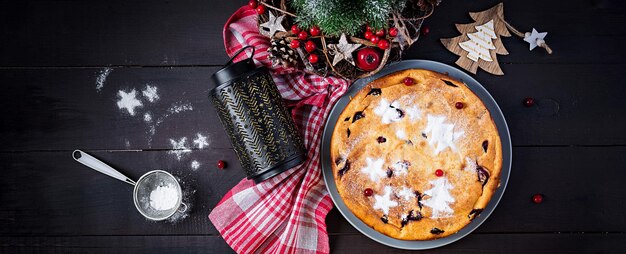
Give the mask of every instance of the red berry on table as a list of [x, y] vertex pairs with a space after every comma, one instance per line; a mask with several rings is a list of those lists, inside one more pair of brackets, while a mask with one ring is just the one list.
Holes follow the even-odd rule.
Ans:
[[389, 48], [389, 41], [385, 39], [380, 39], [378, 43], [378, 47], [384, 50]]
[[394, 27], [393, 27], [391, 28], [390, 28], [388, 32], [389, 36], [393, 37], [397, 36], [398, 32], [398, 29]]
[[383, 29], [381, 29], [377, 31], [376, 34], [377, 36], [382, 37], [385, 35], [385, 30]]
[[455, 105], [456, 108], [458, 109], [462, 109], [464, 107], [464, 103], [460, 102], [456, 102]]
[[524, 106], [529, 107], [533, 106], [534, 104], [534, 99], [529, 97], [527, 98], [525, 98], [523, 102]]
[[365, 39], [370, 40], [371, 38], [375, 36], [373, 32], [370, 31], [366, 31], [364, 34]]
[[413, 85], [414, 84], [414, 80], [411, 78], [408, 77], [403, 80], [404, 85], [409, 86]]
[[250, 0], [248, 4], [249, 7], [253, 9], [257, 8], [258, 5], [257, 0]]
[[315, 26], [310, 28], [310, 32], [311, 36], [317, 36], [321, 34], [321, 31], [319, 27]]
[[539, 204], [543, 202], [543, 195], [541, 194], [536, 194], [532, 196], [532, 201], [537, 204]]
[[226, 167], [226, 163], [222, 160], [218, 160], [217, 165], [218, 168], [220, 169], [224, 169]]
[[366, 25], [366, 31], [372, 31], [372, 28], [368, 25]]
[[292, 25], [291, 30], [292, 33], [296, 35], [298, 35], [300, 32], [300, 30], [298, 26], [296, 25]]
[[438, 177], [440, 177], [444, 175], [444, 174], [443, 170], [439, 169], [438, 168], [435, 172], [435, 175]]
[[301, 40], [306, 40], [308, 37], [308, 35], [306, 31], [300, 31], [299, 35], [298, 33], [298, 38]]
[[364, 195], [369, 197], [370, 196], [374, 195], [373, 194], [373, 190], [370, 188], [366, 188], [364, 191]]
[[295, 39], [291, 41], [290, 46], [293, 49], [299, 48], [300, 46], [300, 41], [296, 39]]
[[258, 14], [262, 14], [264, 13], [266, 9], [264, 5], [259, 5], [256, 9], [256, 10]]
[[317, 63], [318, 61], [319, 60], [317, 55], [315, 54], [310, 54], [308, 58], [309, 62], [313, 64]]
[[380, 38], [377, 36], [372, 36], [370, 39], [371, 42], [375, 44], [377, 44], [379, 42]]
[[310, 53], [311, 52], [313, 52], [316, 48], [316, 44], [312, 41], [307, 41], [305, 44], [305, 50]]
[[421, 29], [422, 36], [423, 35], [427, 35], [430, 31], [428, 26], [423, 26]]
[[374, 48], [367, 47], [357, 51], [357, 56], [356, 63], [357, 67], [365, 71], [370, 71], [374, 70], [378, 68], [381, 62], [382, 57], [382, 53], [378, 50]]

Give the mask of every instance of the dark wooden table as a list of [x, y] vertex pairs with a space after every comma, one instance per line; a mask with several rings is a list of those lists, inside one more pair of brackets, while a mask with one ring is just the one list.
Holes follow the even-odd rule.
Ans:
[[[206, 217], [225, 193], [244, 176], [207, 96], [210, 75], [227, 60], [222, 41], [222, 27], [229, 16], [247, 0], [175, 1], [13, 1], [0, 2], [0, 248], [0, 252], [119, 253], [168, 252], [185, 253], [200, 252], [219, 253], [232, 251]], [[626, 6], [623, 1], [584, 0], [556, 1], [505, 1], [505, 17], [523, 32], [533, 27], [550, 32], [546, 39], [556, 53], [548, 55], [540, 49], [529, 52], [527, 43], [513, 37], [502, 39], [511, 55], [499, 57], [505, 76], [492, 76], [481, 71], [475, 76], [493, 95], [507, 118], [514, 146], [512, 174], [505, 195], [494, 213], [478, 230], [460, 241], [426, 253], [623, 253], [626, 243], [626, 113], [624, 73], [626, 69]], [[73, 149], [83, 149], [135, 179], [151, 169], [165, 169], [179, 176], [187, 188], [194, 190], [190, 216], [176, 223], [146, 221], [133, 207], [131, 187], [80, 165], [70, 157]], [[457, 36], [453, 23], [471, 23], [468, 12], [486, 9], [499, 1], [492, 0], [470, 1], [445, 0], [426, 24], [431, 31], [406, 53], [405, 59], [427, 59], [453, 64], [456, 58], [439, 43], [439, 38]], [[327, 218], [331, 249], [337, 253], [357, 253], [404, 252], [378, 244], [358, 232], [334, 209]], [[116, 106], [118, 91], [143, 90], [147, 84], [158, 87], [161, 99], [152, 103], [142, 98], [144, 105], [133, 117]], [[173, 153], [170, 141], [186, 137], [189, 144], [198, 133], [209, 137], [210, 145], [183, 155], [179, 161]], [[163, 119], [152, 137], [149, 124], [144, 119], [144, 113], [150, 113], [154, 120]], [[168, 114], [171, 105], [190, 104], [194, 110]], [[97, 90], [97, 78], [107, 67], [111, 70], [101, 89]], [[534, 193], [545, 194], [544, 203], [537, 205], [530, 201]], [[536, 98], [536, 106], [529, 108], [521, 106], [524, 97]], [[220, 159], [229, 162], [228, 170], [218, 170], [214, 164]], [[196, 171], [190, 166], [193, 160], [202, 164]]]

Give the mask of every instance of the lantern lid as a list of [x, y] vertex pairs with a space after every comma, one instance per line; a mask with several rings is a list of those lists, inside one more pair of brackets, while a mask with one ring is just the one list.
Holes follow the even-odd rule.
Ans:
[[[252, 71], [256, 69], [256, 67], [253, 61], [254, 51], [255, 53], [254, 47], [246, 46], [241, 49], [235, 53], [227, 63], [219, 70], [214, 73], [211, 77], [211, 79], [214, 85], [213, 88], [230, 81], [248, 72]], [[252, 53], [249, 58], [239, 62], [233, 63], [234, 59], [247, 48], [252, 48]]]

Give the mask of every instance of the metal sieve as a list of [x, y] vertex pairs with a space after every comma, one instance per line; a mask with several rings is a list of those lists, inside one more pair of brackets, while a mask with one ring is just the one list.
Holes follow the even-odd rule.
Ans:
[[[125, 182], [134, 186], [133, 198], [136, 209], [147, 219], [158, 221], [167, 219], [178, 211], [183, 212], [187, 211], [187, 205], [182, 202], [182, 190], [179, 183], [174, 176], [167, 172], [162, 170], [156, 170], [150, 171], [141, 176], [137, 182], [134, 181], [108, 165], [92, 156], [80, 150], [76, 150], [72, 153], [72, 157], [78, 162], [97, 171], [119, 180]], [[165, 186], [174, 187], [177, 196], [177, 200], [175, 205], [168, 209], [163, 210], [159, 210], [151, 206], [150, 201], [151, 192], [159, 187]]]

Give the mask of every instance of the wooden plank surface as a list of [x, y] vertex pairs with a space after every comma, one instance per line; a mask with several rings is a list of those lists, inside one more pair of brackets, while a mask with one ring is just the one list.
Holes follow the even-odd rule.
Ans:
[[[0, 66], [167, 66], [194, 65], [219, 65], [226, 61], [221, 35], [221, 30], [229, 15], [248, 1], [242, 0], [213, 0], [209, 1], [181, 0], [175, 2], [164, 0], [145, 1], [3, 1], [0, 5], [0, 60]], [[505, 17], [520, 30], [527, 31], [533, 27], [550, 32], [547, 40], [557, 54], [548, 57], [538, 52], [527, 53], [527, 44], [518, 39], [504, 39], [505, 45], [511, 54], [500, 58], [503, 63], [624, 63], [625, 48], [621, 47], [626, 29], [625, 5], [621, 0], [571, 0], [565, 4], [558, 0], [551, 0], [538, 3], [529, 3], [525, 1], [506, 1], [505, 6]], [[453, 23], [467, 23], [472, 22], [467, 12], [484, 10], [501, 1], [495, 0], [478, 1], [444, 1], [427, 23], [432, 32], [409, 51], [408, 55], [453, 62], [454, 56], [440, 46], [439, 38], [458, 36]]]
[[[227, 191], [244, 177], [230, 144], [207, 98], [210, 76], [227, 58], [223, 48], [222, 28], [228, 17], [247, 1], [154, 0], [148, 1], [0, 1], [0, 112], [3, 118], [0, 124], [0, 253], [232, 253], [206, 216]], [[626, 220], [623, 215], [626, 207], [626, 187], [621, 182], [626, 176], [626, 129], [623, 76], [625, 67], [626, 2], [614, 0], [537, 1], [505, 1], [505, 18], [522, 32], [533, 28], [549, 32], [546, 40], [556, 52], [549, 56], [540, 50], [528, 51], [528, 44], [515, 37], [502, 39], [510, 55], [499, 57], [505, 75], [499, 78], [480, 71], [475, 78], [485, 86], [500, 105], [508, 122], [514, 146], [513, 172], [506, 193], [492, 216], [475, 232], [453, 244], [423, 253], [620, 253], [625, 246]], [[188, 217], [178, 222], [148, 222], [134, 210], [131, 186], [88, 169], [72, 160], [69, 153], [76, 148], [83, 149], [135, 179], [151, 169], [166, 169], [182, 180], [192, 207]], [[458, 36], [454, 23], [472, 22], [467, 12], [488, 9], [500, 0], [445, 1], [426, 22], [431, 31], [406, 53], [405, 59], [428, 59], [451, 64], [458, 58], [441, 46], [439, 38]], [[335, 209], [327, 217], [331, 248], [334, 253], [406, 253], [379, 244], [358, 233]], [[151, 102], [138, 95], [144, 105], [132, 116], [117, 108], [118, 92], [136, 90], [138, 94], [148, 85], [157, 87], [161, 99]], [[171, 142], [186, 138], [190, 147], [197, 134], [208, 136], [209, 145], [184, 154], [178, 160]], [[545, 194], [545, 202], [539, 206], [529, 201], [534, 193]], [[520, 103], [524, 97], [536, 98], [537, 106], [524, 108]], [[111, 68], [100, 89], [96, 89], [98, 78], [106, 68]], [[217, 170], [214, 163], [221, 158], [230, 164], [226, 170]], [[172, 108], [184, 105], [194, 109], [173, 113]], [[192, 160], [201, 164], [197, 171], [191, 168]], [[153, 121], [143, 119], [148, 112]]]
[[[135, 180], [149, 170], [164, 169], [181, 178], [186, 189], [195, 191], [192, 210], [190, 217], [177, 223], [153, 223], [145, 220], [136, 212], [132, 202], [132, 187], [82, 166], [71, 158], [70, 151], [50, 152], [0, 153], [0, 167], [13, 169], [11, 175], [0, 178], [0, 203], [4, 204], [1, 211], [0, 232], [1, 236], [42, 234], [47, 235], [156, 235], [217, 234], [206, 216], [227, 191], [244, 177], [233, 151], [229, 149], [201, 149], [185, 155], [179, 160], [168, 151], [120, 152], [94, 151], [90, 153], [115, 167]], [[626, 177], [626, 171], [615, 165], [626, 165], [626, 147], [521, 147], [515, 149], [511, 178], [504, 196], [495, 212], [477, 231], [482, 233], [582, 232], [625, 232], [626, 220], [623, 216], [623, 206], [626, 202], [626, 185], [620, 184]], [[345, 221], [338, 212], [334, 211], [328, 216], [328, 233], [358, 233], [355, 229]], [[531, 202], [531, 196], [536, 193], [545, 194], [545, 202], [539, 206]], [[226, 170], [218, 170], [213, 163], [221, 159], [231, 163]], [[194, 171], [189, 165], [194, 159], [203, 164]]]
[[[201, 235], [189, 236], [83, 236], [69, 237], [65, 236], [45, 237], [0, 237], [0, 252], [37, 253], [45, 252], [50, 253], [234, 253], [219, 236]], [[453, 244], [433, 250], [422, 251], [418, 253], [509, 253], [513, 254], [546, 253], [621, 253], [626, 246], [626, 235], [622, 234], [542, 234], [472, 234]], [[359, 234], [330, 235], [330, 245], [332, 253], [415, 253], [415, 251], [408, 251], [395, 249], [383, 246]]]
[[[96, 90], [96, 80], [101, 68], [59, 69], [38, 69], [0, 70], [0, 82], [5, 92], [0, 94], [0, 110], [5, 120], [0, 123], [0, 133], [1, 151], [63, 150], [86, 149], [167, 149], [172, 148], [169, 139], [199, 134], [212, 136], [212, 147], [229, 148], [230, 144], [212, 106], [208, 99], [209, 77], [216, 67], [195, 67], [191, 68], [113, 68], [100, 91]], [[621, 97], [611, 95], [626, 94], [626, 88], [621, 81], [624, 64], [615, 65], [515, 64], [502, 67], [510, 74], [495, 78], [485, 73], [479, 73], [476, 78], [486, 87], [499, 104], [508, 122], [514, 146], [579, 145], [626, 145], [626, 119], [622, 116], [626, 108]], [[132, 116], [117, 107], [118, 91], [130, 92], [134, 88], [144, 105]], [[140, 95], [147, 85], [156, 86], [161, 98], [152, 104]], [[194, 110], [168, 115], [168, 109], [175, 105], [190, 104]], [[538, 104], [530, 109], [522, 106], [522, 100], [528, 96], [536, 98]], [[160, 116], [164, 121], [156, 127], [154, 136], [148, 133]], [[153, 121], [148, 123], [142, 118], [145, 113], [152, 114]], [[603, 117], [597, 117], [600, 109]]]

